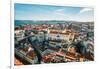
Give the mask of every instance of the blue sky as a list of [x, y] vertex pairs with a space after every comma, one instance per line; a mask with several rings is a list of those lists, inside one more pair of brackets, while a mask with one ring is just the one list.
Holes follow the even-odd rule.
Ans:
[[81, 21], [85, 21], [83, 22], [90, 21], [94, 21], [94, 12], [93, 8], [81, 7], [76, 7], [62, 6], [56, 6], [42, 5], [28, 4], [20, 4], [16, 3], [14, 7], [15, 15], [15, 20], [64, 20], [68, 21], [66, 20]]

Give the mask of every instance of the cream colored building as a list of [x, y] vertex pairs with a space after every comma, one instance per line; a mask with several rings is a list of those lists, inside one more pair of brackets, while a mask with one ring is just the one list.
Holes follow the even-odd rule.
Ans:
[[75, 34], [75, 33], [70, 30], [65, 29], [63, 30], [52, 30], [48, 29], [48, 31], [47, 38], [53, 40], [59, 40], [57, 39], [63, 40], [67, 42], [72, 42], [74, 38]]

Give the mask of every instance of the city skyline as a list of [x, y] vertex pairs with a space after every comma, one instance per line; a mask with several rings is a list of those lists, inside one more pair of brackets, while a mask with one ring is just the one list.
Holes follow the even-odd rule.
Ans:
[[80, 21], [85, 22], [90, 21], [94, 21], [94, 9], [93, 8], [83, 7], [77, 7], [63, 6], [57, 6], [43, 5], [28, 4], [20, 4], [16, 3], [14, 8], [15, 10], [15, 20], [64, 20], [68, 21], [66, 20], [71, 21], [69, 20], [74, 21]]

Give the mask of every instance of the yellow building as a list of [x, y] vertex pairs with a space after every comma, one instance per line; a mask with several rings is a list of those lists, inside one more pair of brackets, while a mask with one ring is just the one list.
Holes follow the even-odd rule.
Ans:
[[71, 43], [73, 40], [75, 36], [75, 33], [71, 30], [67, 29], [61, 30], [50, 29], [49, 28], [47, 32], [49, 33], [47, 35], [49, 36], [46, 38], [53, 40], [57, 40], [58, 39], [66, 41]]

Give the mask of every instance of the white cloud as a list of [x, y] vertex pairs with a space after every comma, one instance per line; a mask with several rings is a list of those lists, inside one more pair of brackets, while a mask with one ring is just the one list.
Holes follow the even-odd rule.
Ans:
[[56, 12], [61, 12], [65, 10], [63, 9], [60, 9], [56, 10]]
[[79, 14], [86, 12], [92, 11], [94, 9], [90, 8], [82, 8], [84, 9], [80, 10]]
[[65, 13], [64, 14], [65, 9], [57, 9], [59, 10], [55, 10], [54, 13], [60, 15], [64, 15]]

